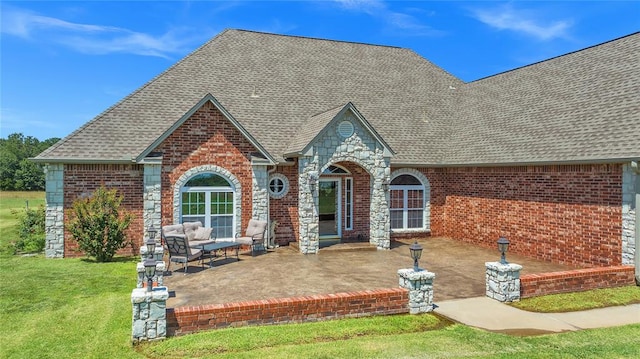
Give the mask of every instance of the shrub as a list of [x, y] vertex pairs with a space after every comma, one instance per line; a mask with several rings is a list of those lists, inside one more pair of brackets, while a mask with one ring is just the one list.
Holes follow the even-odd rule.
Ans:
[[45, 245], [45, 206], [40, 206], [36, 209], [27, 208], [21, 213], [16, 211], [14, 212], [19, 218], [19, 226], [18, 230], [19, 238], [14, 244], [15, 252], [20, 253], [24, 253], [43, 252]]
[[95, 191], [92, 197], [84, 199], [79, 199], [74, 202], [71, 218], [67, 221], [67, 228], [79, 245], [79, 249], [89, 256], [95, 257], [98, 262], [110, 262], [117, 251], [129, 244], [125, 235], [125, 231], [131, 223], [132, 215], [128, 212], [119, 208], [123, 198], [118, 196], [116, 189], [107, 190], [103, 185]]

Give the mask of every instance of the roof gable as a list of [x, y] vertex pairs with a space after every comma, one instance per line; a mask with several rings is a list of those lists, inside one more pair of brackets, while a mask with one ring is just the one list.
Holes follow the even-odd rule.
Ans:
[[289, 145], [285, 153], [285, 157], [291, 157], [301, 155], [307, 153], [317, 140], [325, 134], [331, 127], [336, 125], [338, 121], [355, 121], [367, 131], [376, 141], [382, 145], [385, 151], [385, 156], [390, 157], [396, 154], [387, 143], [366, 119], [362, 115], [351, 102], [346, 104], [312, 116], [300, 126], [300, 128]]
[[217, 100], [213, 95], [207, 94], [168, 129], [161, 135], [138, 156], [135, 160], [136, 162], [140, 162], [156, 148], [199, 109], [208, 102], [212, 103], [235, 128], [268, 160], [270, 164], [274, 164], [277, 162], [252, 135], [226, 110]]

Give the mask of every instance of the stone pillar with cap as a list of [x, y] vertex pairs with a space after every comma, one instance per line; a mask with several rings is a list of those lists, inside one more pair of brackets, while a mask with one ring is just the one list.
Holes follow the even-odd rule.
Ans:
[[501, 302], [512, 302], [520, 300], [520, 272], [523, 267], [518, 264], [512, 263], [490, 262], [486, 262], [486, 296]]
[[135, 344], [145, 341], [149, 341], [158, 340], [166, 338], [167, 329], [166, 308], [166, 302], [169, 297], [169, 293], [167, 287], [154, 287], [150, 292], [145, 288], [137, 288], [132, 291], [131, 300], [133, 309], [132, 312], [132, 342]]
[[419, 314], [433, 311], [434, 307], [433, 300], [433, 281], [435, 277], [435, 273], [422, 269], [417, 271], [412, 268], [407, 269], [402, 269], [398, 270], [399, 282], [400, 287], [404, 288], [409, 290], [409, 301], [408, 305], [410, 314]]

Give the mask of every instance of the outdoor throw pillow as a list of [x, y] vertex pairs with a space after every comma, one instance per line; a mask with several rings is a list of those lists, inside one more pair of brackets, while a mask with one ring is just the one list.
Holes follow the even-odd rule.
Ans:
[[202, 227], [202, 223], [198, 221], [196, 222], [187, 222], [183, 223], [184, 231], [184, 232], [187, 236], [188, 240], [194, 240], [195, 236], [195, 233], [197, 229]]
[[212, 229], [213, 228], [199, 227], [195, 232], [194, 240], [209, 240], [211, 235]]

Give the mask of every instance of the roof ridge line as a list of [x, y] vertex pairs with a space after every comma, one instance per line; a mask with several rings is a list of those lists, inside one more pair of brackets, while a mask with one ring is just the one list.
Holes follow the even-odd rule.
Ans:
[[382, 47], [396, 49], [408, 49], [408, 48], [396, 46], [388, 45], [375, 44], [355, 41], [341, 40], [321, 38], [315, 37], [298, 35], [284, 34], [272, 33], [264, 31], [251, 30], [243, 29], [228, 29], [224, 31], [233, 31], [246, 32], [265, 35], [270, 35], [278, 37], [297, 38], [309, 40], [313, 40], [327, 42], [333, 42], [350, 44], [361, 45], [376, 47]]
[[477, 79], [469, 82], [465, 82], [465, 84], [470, 84], [494, 77], [525, 68], [543, 63], [560, 58], [581, 52], [604, 45], [610, 43], [618, 41], [636, 35], [640, 34], [640, 30], [620, 37], [592, 45], [572, 51], [552, 57], [548, 58], [525, 65], [524, 65], [500, 72]]

